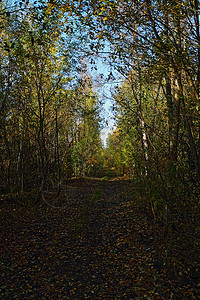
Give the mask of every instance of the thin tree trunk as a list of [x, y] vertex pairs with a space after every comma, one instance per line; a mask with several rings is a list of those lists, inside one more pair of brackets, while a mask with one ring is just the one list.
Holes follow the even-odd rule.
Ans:
[[61, 195], [60, 194], [61, 177], [61, 169], [60, 160], [59, 145], [59, 133], [58, 122], [58, 118], [57, 107], [56, 109], [56, 121], [55, 119], [56, 123], [56, 155], [58, 167], [58, 185], [57, 196]]

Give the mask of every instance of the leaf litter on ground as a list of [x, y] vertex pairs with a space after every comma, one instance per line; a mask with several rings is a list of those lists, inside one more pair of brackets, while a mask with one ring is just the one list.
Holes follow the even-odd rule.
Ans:
[[2, 218], [1, 235], [1, 276], [0, 293], [1, 299], [199, 299], [200, 295], [199, 265], [195, 263], [198, 259], [173, 250], [178, 248], [170, 238], [163, 238], [162, 229], [157, 227], [148, 217], [144, 208], [134, 196], [131, 181], [120, 178], [113, 178], [108, 176], [101, 180], [97, 178], [89, 179], [73, 179], [62, 186], [61, 196], [54, 207], [29, 207], [20, 203], [13, 205], [7, 203], [3, 205], [0, 213]]

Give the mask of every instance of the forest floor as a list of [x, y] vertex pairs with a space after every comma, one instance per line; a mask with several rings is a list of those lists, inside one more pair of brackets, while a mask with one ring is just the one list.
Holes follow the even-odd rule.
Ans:
[[[16, 203], [2, 202], [0, 214], [2, 224], [0, 245], [1, 265], [0, 299], [89, 299], [200, 299], [200, 289], [199, 266], [197, 260], [198, 256], [181, 241], [176, 241], [176, 237], [168, 236], [163, 228], [156, 226], [147, 213], [147, 206], [141, 203], [134, 195], [134, 189], [131, 181], [118, 177], [105, 177], [103, 178], [72, 179], [63, 184], [60, 197], [53, 205], [31, 206], [26, 197]], [[44, 200], [49, 203], [51, 199], [50, 193], [44, 193]]]

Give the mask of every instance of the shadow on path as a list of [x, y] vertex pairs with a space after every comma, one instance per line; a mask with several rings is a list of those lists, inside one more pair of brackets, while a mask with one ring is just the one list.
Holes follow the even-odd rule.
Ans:
[[[159, 247], [153, 229], [144, 212], [132, 194], [132, 185], [130, 181], [112, 175], [109, 180], [102, 181], [102, 178], [72, 179], [63, 185], [60, 199], [56, 202], [57, 208], [47, 207], [39, 210], [33, 208], [29, 210], [18, 207], [8, 209], [0, 213], [4, 218], [1, 241], [1, 273], [0, 298], [5, 299], [136, 299], [198, 299], [199, 295], [195, 285], [191, 280], [174, 267], [172, 262], [167, 261], [167, 257]], [[97, 190], [98, 194], [94, 197]], [[48, 193], [45, 197], [49, 197]]]

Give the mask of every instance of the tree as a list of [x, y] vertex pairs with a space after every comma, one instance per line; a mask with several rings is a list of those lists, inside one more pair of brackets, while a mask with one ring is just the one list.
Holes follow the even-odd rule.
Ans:
[[[7, 15], [7, 25], [4, 29], [2, 36], [2, 46], [0, 55], [1, 63], [1, 88], [2, 92], [1, 107], [1, 133], [2, 137], [1, 150], [4, 154], [2, 158], [2, 176], [5, 192], [18, 193], [30, 188], [40, 189], [36, 198], [37, 202], [41, 198], [45, 188], [52, 188], [59, 195], [61, 182], [73, 175], [77, 161], [75, 160], [73, 166], [72, 155], [78, 142], [82, 141], [81, 149], [84, 168], [83, 174], [90, 173], [91, 165], [97, 152], [101, 147], [99, 125], [99, 110], [96, 97], [92, 89], [90, 78], [86, 78], [84, 83], [80, 84], [77, 75], [79, 71], [77, 61], [74, 61], [75, 42], [68, 36], [64, 41], [61, 34], [62, 20], [48, 6], [30, 8], [18, 15], [14, 13]], [[89, 149], [87, 143], [91, 144]]]
[[79, 99], [76, 110], [77, 115], [77, 119], [76, 121], [78, 129], [77, 128], [76, 137], [74, 143], [73, 155], [75, 170], [75, 176], [82, 176], [96, 173], [100, 167], [101, 163], [100, 155], [102, 148], [102, 143], [100, 139], [100, 128], [99, 105], [97, 96], [95, 94], [90, 76], [86, 73], [82, 73], [80, 78], [80, 82], [77, 87], [76, 94]]
[[[191, 173], [195, 174], [195, 182], [199, 183], [199, 109], [199, 16], [199, 1], [174, 1], [170, 0], [156, 1], [147, 0], [141, 1], [121, 1], [112, 1], [74, 2], [67, 1], [66, 11], [80, 18], [88, 29], [91, 40], [90, 52], [97, 53], [103, 52], [102, 41], [106, 40], [110, 47], [110, 52], [105, 51], [105, 56], [113, 68], [123, 75], [125, 79], [129, 81], [137, 108], [137, 116], [140, 123], [141, 139], [146, 167], [147, 173], [153, 159], [159, 175], [165, 183], [167, 191], [169, 184], [173, 190], [173, 178], [179, 179], [180, 170], [184, 165], [187, 181]], [[154, 105], [156, 100], [162, 99], [166, 105], [164, 129], [156, 135], [160, 135], [166, 146], [161, 153], [148, 130], [152, 126], [144, 117], [144, 98], [141, 92], [145, 82], [151, 82], [154, 88], [150, 89], [153, 94], [155, 88], [158, 96], [151, 97]], [[168, 161], [166, 170], [161, 173], [163, 157], [166, 156]], [[155, 154], [150, 158], [151, 151]], [[164, 176], [169, 179], [164, 180]]]

